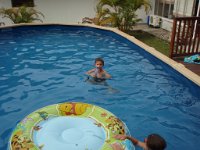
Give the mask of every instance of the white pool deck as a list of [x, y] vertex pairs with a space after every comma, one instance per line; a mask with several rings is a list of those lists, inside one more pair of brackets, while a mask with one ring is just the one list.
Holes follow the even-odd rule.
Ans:
[[156, 50], [152, 47], [149, 46], [138, 40], [132, 36], [129, 35], [121, 31], [116, 28], [106, 27], [99, 26], [91, 24], [69, 24], [51, 23], [44, 23], [40, 24], [36, 23], [33, 23], [29, 24], [21, 24], [5, 26], [0, 27], [1, 28], [6, 28], [18, 26], [38, 25], [65, 25], [82, 26], [91, 27], [106, 30], [111, 31], [118, 34], [134, 43], [135, 44], [139, 46], [151, 54], [167, 64], [182, 74], [189, 79], [195, 83], [199, 86], [200, 86], [200, 76], [199, 76], [188, 69], [182, 64], [175, 61], [161, 53]]

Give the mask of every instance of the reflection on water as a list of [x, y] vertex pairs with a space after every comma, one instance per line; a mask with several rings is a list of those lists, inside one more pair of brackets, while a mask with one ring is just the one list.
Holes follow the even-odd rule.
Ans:
[[84, 81], [90, 84], [98, 86], [98, 85], [103, 87], [101, 87], [101, 89], [105, 88], [106, 89], [108, 93], [113, 94], [121, 92], [120, 91], [114, 88], [108, 84], [106, 80], [107, 80], [109, 79], [105, 79], [95, 78], [87, 76], [85, 80]]

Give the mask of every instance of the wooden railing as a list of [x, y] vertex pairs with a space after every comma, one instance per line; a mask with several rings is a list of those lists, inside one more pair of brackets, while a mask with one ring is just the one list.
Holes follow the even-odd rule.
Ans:
[[173, 25], [171, 40], [170, 51], [170, 58], [189, 55], [200, 53], [200, 17], [180, 17], [178, 18], [174, 18]]

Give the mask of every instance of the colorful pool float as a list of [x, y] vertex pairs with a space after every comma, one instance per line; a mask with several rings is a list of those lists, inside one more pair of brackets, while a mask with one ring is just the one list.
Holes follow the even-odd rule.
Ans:
[[125, 124], [112, 113], [104, 109], [97, 106], [84, 103], [72, 102], [67, 102], [58, 104], [47, 106], [35, 111], [18, 123], [11, 136], [9, 143], [9, 149], [12, 150], [22, 149], [31, 150], [67, 150], [65, 149], [74, 150], [112, 150], [111, 145], [117, 143], [121, 145], [125, 150], [134, 150], [135, 148], [129, 140], [122, 141], [118, 140], [112, 137], [116, 134], [125, 134], [129, 135], [129, 131]]

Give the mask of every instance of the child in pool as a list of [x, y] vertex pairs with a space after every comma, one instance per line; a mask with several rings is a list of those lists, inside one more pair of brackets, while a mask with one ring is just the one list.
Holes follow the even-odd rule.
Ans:
[[96, 68], [93, 69], [88, 71], [88, 72], [85, 73], [88, 75], [89, 75], [95, 79], [99, 80], [97, 79], [103, 80], [111, 78], [110, 74], [107, 73], [103, 68], [104, 64], [104, 60], [101, 58], [96, 58], [95, 60], [95, 64]]
[[[133, 137], [128, 136], [124, 135], [116, 135], [113, 137], [119, 140], [123, 140], [127, 139], [131, 141], [133, 144], [138, 146], [144, 149], [145, 150], [163, 150], [165, 149], [167, 145], [165, 139], [163, 139], [160, 135], [156, 134], [151, 134], [146, 138], [145, 138], [144, 142], [142, 142], [138, 140]], [[123, 147], [122, 149], [121, 145], [115, 143], [111, 145], [113, 149], [114, 150], [123, 150]]]

